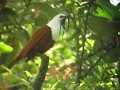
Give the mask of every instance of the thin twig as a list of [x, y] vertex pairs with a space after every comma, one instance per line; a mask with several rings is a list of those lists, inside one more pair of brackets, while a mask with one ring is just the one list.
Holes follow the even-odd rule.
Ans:
[[[88, 19], [89, 13], [88, 15], [90, 8], [90, 1], [89, 4], [87, 11], [88, 9], [88, 11], [86, 15], [85, 26], [84, 32], [82, 36], [82, 49], [81, 56], [82, 57], [78, 58], [77, 64], [78, 62], [77, 67], [78, 67], [77, 74], [77, 79], [76, 81], [79, 85], [80, 81], [82, 74], [81, 76], [82, 67], [81, 69], [83, 61], [83, 60], [85, 49], [86, 36], [87, 32]], [[78, 42], [79, 44], [79, 39]], [[80, 21], [79, 22], [80, 24]], [[78, 48], [78, 50], [79, 50], [79, 49]]]
[[100, 61], [101, 61], [103, 57], [107, 55], [114, 47], [115, 49], [115, 46], [113, 45], [108, 47], [111, 47], [108, 49], [107, 50], [104, 54], [100, 56], [98, 60], [96, 61], [94, 65], [93, 64], [85, 74], [83, 77], [84, 79], [95, 67], [96, 66], [97, 66]]
[[103, 46], [104, 47], [99, 48], [96, 50], [92, 52], [83, 58], [83, 61], [89, 60], [87, 59], [95, 55], [99, 52], [101, 52], [101, 51], [106, 49], [114, 43], [115, 43], [114, 40], [108, 44]]
[[85, 49], [84, 51], [85, 47], [86, 37], [88, 24], [89, 10], [90, 12], [91, 3], [90, 5], [91, 0], [89, 2], [88, 10], [87, 8], [88, 12], [86, 14], [85, 27], [83, 36], [82, 45], [82, 50], [81, 57], [85, 56], [84, 55], [84, 53]]
[[24, 84], [20, 83], [18, 84], [12, 85], [6, 90], [15, 90], [24, 89], [22, 88], [26, 89], [28, 87]]

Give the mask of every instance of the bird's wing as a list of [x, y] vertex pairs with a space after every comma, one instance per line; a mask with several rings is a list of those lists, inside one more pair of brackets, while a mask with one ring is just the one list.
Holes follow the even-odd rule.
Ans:
[[51, 31], [49, 27], [47, 26], [45, 26], [41, 28], [36, 31], [31, 38], [27, 43], [21, 52], [22, 56], [22, 57], [26, 57], [30, 52], [33, 48], [34, 48], [41, 42], [42, 43], [43, 41], [43, 44], [45, 39], [46, 41], [46, 39], [51, 37]]
[[[51, 33], [51, 31], [49, 27], [47, 26], [45, 26], [39, 29], [33, 34], [31, 38], [27, 43], [20, 53], [21, 54], [17, 54], [19, 55], [8, 65], [8, 68], [11, 68], [13, 66], [19, 61], [23, 58], [27, 57], [30, 53], [31, 56], [31, 52], [32, 54], [36, 52], [32, 52], [32, 50], [37, 47], [38, 44], [40, 44], [47, 42], [44, 40], [50, 40], [47, 38], [52, 38]], [[41, 45], [43, 46], [45, 44]], [[41, 47], [40, 48], [41, 50]]]

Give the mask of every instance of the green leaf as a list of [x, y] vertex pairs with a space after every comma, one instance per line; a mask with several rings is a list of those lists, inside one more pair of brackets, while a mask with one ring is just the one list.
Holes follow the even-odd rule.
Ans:
[[0, 53], [9, 53], [13, 51], [13, 48], [12, 47], [8, 45], [3, 42], [0, 42]]
[[[110, 20], [102, 17], [90, 16], [89, 19], [88, 23], [91, 29], [91, 30], [96, 34], [97, 38], [98, 36], [101, 41], [102, 39], [104, 43], [108, 43], [112, 41], [111, 40], [117, 35], [117, 30], [113, 24]], [[99, 42], [98, 40], [97, 42]]]
[[[118, 17], [120, 16], [120, 11], [119, 11], [120, 6], [118, 5], [117, 7], [113, 6], [112, 4], [110, 4], [110, 2], [108, 0], [96, 0], [96, 3], [102, 7], [100, 8], [98, 6], [97, 11], [98, 13], [96, 13], [96, 15], [101, 16], [109, 19], [113, 19], [113, 18]], [[101, 8], [102, 8], [102, 9]]]
[[38, 21], [42, 21], [41, 22], [45, 20], [43, 19], [47, 19], [47, 20], [52, 18], [50, 17], [54, 17], [57, 13], [58, 15], [58, 10], [56, 10], [56, 9], [51, 7], [50, 4], [46, 3], [35, 3], [35, 2], [31, 4], [30, 9], [35, 10], [34, 13], [35, 13], [34, 18], [36, 18], [36, 16], [42, 18], [42, 19]]
[[35, 18], [34, 21], [35, 25], [40, 26], [44, 25], [48, 22], [48, 18], [47, 17], [43, 12], [40, 16]]
[[32, 0], [24, 0], [26, 6], [29, 5]]
[[2, 65], [0, 65], [0, 74], [5, 73], [7, 72], [12, 73], [11, 70], [9, 70], [6, 66]]
[[98, 64], [98, 69], [101, 74], [103, 71], [103, 67], [99, 65]]
[[25, 73], [27, 77], [31, 77], [32, 75], [30, 72], [26, 71], [25, 72]]
[[45, 3], [37, 3], [35, 2], [31, 4], [30, 8], [33, 9], [34, 8], [36, 10], [40, 10], [40, 13], [44, 13], [45, 14], [49, 17], [51, 17], [55, 16], [58, 12], [58, 10], [56, 10], [56, 9], [51, 7], [50, 4], [43, 2]]
[[53, 83], [53, 87], [52, 85], [51, 90], [54, 90], [57, 85], [60, 81], [59, 79], [54, 85]]
[[17, 16], [16, 11], [15, 11], [11, 8], [2, 8], [0, 11], [0, 24], [5, 25], [9, 25], [17, 23], [16, 22], [16, 20]]
[[119, 59], [120, 53], [119, 49], [120, 51], [120, 47], [118, 47], [113, 49], [102, 59], [107, 63], [113, 63], [118, 61]]

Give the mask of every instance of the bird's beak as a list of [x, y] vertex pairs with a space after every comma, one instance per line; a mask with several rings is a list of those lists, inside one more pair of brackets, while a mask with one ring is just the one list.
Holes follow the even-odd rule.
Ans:
[[66, 20], [69, 16], [70, 15], [66, 15], [66, 17], [65, 15], [63, 20]]
[[65, 21], [69, 16], [70, 15], [66, 15], [65, 17], [64, 15], [63, 21], [62, 19], [61, 24], [65, 30]]

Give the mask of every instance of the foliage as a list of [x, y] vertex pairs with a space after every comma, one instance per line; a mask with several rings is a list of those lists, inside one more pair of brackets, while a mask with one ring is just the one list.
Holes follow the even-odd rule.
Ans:
[[31, 84], [32, 84], [39, 70], [41, 63], [41, 57], [37, 56], [34, 61], [29, 61], [25, 64], [24, 60], [14, 66], [11, 70], [6, 67], [16, 56], [24, 46], [27, 41], [39, 26], [40, 27], [44, 25], [53, 17], [57, 14], [63, 12], [61, 13], [66, 13], [71, 14], [67, 22], [66, 20], [66, 30], [65, 34], [61, 36], [55, 46], [49, 50], [46, 54], [50, 58], [48, 71], [46, 75], [45, 80], [42, 87], [42, 90], [47, 90], [45, 89], [52, 90], [88, 90], [119, 90], [120, 86], [120, 60], [120, 39], [119, 35], [120, 29], [120, 13], [119, 9], [120, 5], [116, 6], [112, 6], [108, 0], [16, 0], [1, 0], [0, 3], [0, 43], [0, 59], [0, 90], [8, 90], [6, 89], [15, 90], [19, 89], [22, 90], [32, 90]]

